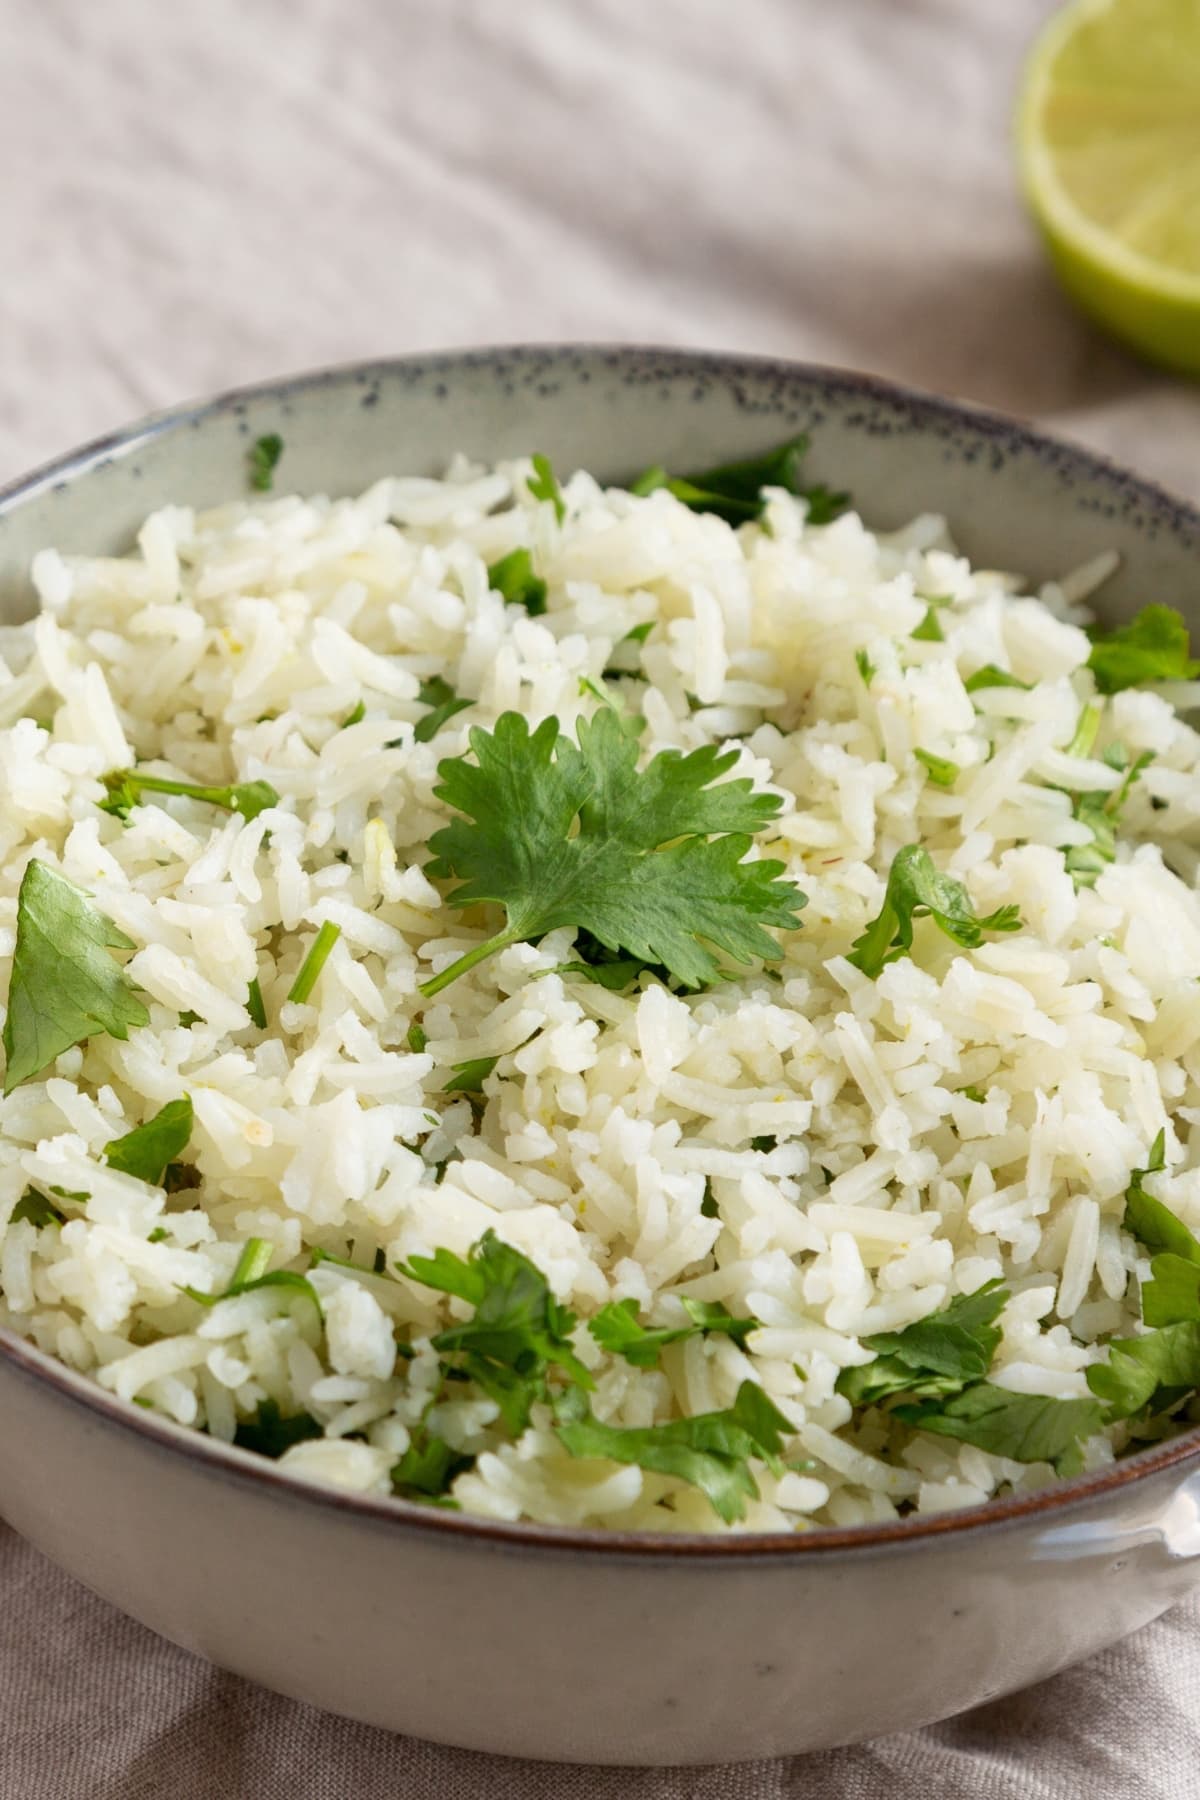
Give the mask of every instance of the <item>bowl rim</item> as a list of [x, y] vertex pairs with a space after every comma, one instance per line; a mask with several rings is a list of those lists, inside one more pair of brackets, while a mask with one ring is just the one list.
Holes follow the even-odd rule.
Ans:
[[[499, 1520], [330, 1486], [290, 1474], [274, 1461], [128, 1403], [7, 1328], [0, 1326], [0, 1365], [76, 1407], [213, 1477], [248, 1485], [274, 1498], [394, 1530], [411, 1530], [448, 1542], [465, 1537], [480, 1546], [645, 1561], [744, 1561], [893, 1554], [1060, 1518], [1168, 1470], [1200, 1464], [1200, 1425], [1094, 1471], [1037, 1490], [951, 1511], [852, 1526], [815, 1526], [806, 1531], [674, 1533]], [[348, 361], [242, 385], [159, 410], [69, 450], [0, 486], [0, 518], [37, 497], [164, 436], [212, 417], [330, 387], [385, 379], [395, 371], [461, 372], [501, 361], [539, 366], [592, 359], [610, 367], [643, 365], [668, 372], [787, 381], [854, 394], [934, 420], [1003, 438], [1121, 488], [1162, 519], [1200, 538], [1200, 508], [1112, 459], [1001, 411], [937, 394], [855, 369], [750, 353], [606, 342], [552, 342], [463, 348]]]

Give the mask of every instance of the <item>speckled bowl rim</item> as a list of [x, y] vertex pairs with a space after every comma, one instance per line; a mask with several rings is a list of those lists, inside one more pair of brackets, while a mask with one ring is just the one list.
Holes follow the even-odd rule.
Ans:
[[[414, 1531], [448, 1543], [463, 1538], [498, 1550], [561, 1553], [626, 1560], [746, 1562], [767, 1559], [892, 1554], [1059, 1518], [1173, 1468], [1200, 1467], [1200, 1426], [1102, 1469], [1025, 1494], [952, 1511], [888, 1522], [784, 1532], [660, 1533], [503, 1521], [320, 1485], [290, 1474], [260, 1455], [226, 1444], [125, 1402], [14, 1333], [0, 1326], [0, 1356], [17, 1374], [166, 1455], [186, 1461], [206, 1477], [249, 1485], [281, 1501], [387, 1529]], [[724, 380], [778, 378], [906, 409], [917, 422], [967, 427], [1090, 477], [1103, 476], [1163, 524], [1200, 538], [1200, 510], [1101, 454], [1084, 449], [996, 411], [932, 394], [851, 369], [736, 353], [622, 344], [536, 344], [455, 350], [342, 364], [244, 386], [158, 412], [73, 450], [0, 488], [0, 516], [47, 489], [65, 486], [91, 469], [129, 454], [163, 434], [270, 399], [280, 403], [325, 386], [376, 384], [396, 372], [446, 374], [503, 363], [540, 369], [597, 357], [609, 366], [697, 373]]]

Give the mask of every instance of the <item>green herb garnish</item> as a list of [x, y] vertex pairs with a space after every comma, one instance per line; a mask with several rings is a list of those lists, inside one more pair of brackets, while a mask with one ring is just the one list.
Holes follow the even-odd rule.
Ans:
[[559, 526], [565, 521], [566, 507], [564, 498], [550, 461], [543, 454], [534, 454], [531, 459], [534, 473], [527, 480], [528, 491], [535, 499], [552, 504]]
[[705, 747], [686, 755], [663, 751], [639, 774], [636, 742], [612, 708], [577, 722], [578, 745], [561, 735], [557, 718], [546, 719], [532, 734], [523, 715], [504, 713], [492, 732], [471, 731], [474, 765], [464, 757], [441, 762], [438, 797], [464, 814], [433, 835], [430, 874], [460, 880], [449, 899], [460, 907], [493, 900], [506, 908], [506, 927], [424, 983], [421, 992], [430, 997], [499, 950], [564, 925], [583, 926], [608, 949], [661, 965], [688, 987], [716, 979], [720, 968], [705, 942], [741, 961], [780, 958], [780, 946], [763, 927], [795, 929], [804, 898], [783, 876], [784, 864], [772, 860], [745, 861], [754, 834], [780, 811], [778, 796], [755, 792], [745, 778], [711, 785], [737, 761], [737, 753]]
[[51, 1064], [62, 1052], [101, 1031], [124, 1041], [130, 1029], [147, 1025], [150, 1016], [133, 985], [109, 952], [135, 948], [131, 940], [91, 904], [83, 890], [35, 858], [26, 867], [18, 895], [17, 924], [7, 1010], [2, 1037], [6, 1058], [4, 1094]]
[[540, 616], [546, 612], [547, 585], [534, 573], [532, 554], [528, 548], [518, 548], [487, 567], [488, 586], [499, 593], [507, 604], [521, 604], [530, 616]]
[[589, 1322], [588, 1330], [602, 1349], [621, 1356], [634, 1366], [648, 1368], [656, 1366], [662, 1349], [671, 1344], [697, 1336], [715, 1333], [727, 1335], [742, 1347], [748, 1334], [757, 1328], [759, 1322], [752, 1318], [735, 1318], [722, 1304], [699, 1301], [686, 1296], [678, 1297], [690, 1321], [685, 1325], [670, 1327], [646, 1327], [638, 1322], [638, 1302], [631, 1298], [606, 1304]]
[[910, 635], [913, 640], [925, 642], [944, 642], [944, 634], [935, 607], [930, 604], [922, 621], [913, 630]]
[[227, 1288], [222, 1293], [210, 1294], [186, 1285], [181, 1289], [188, 1297], [206, 1307], [214, 1306], [222, 1300], [263, 1289], [284, 1289], [300, 1294], [313, 1305], [319, 1318], [323, 1318], [323, 1311], [317, 1291], [304, 1275], [288, 1270], [268, 1271], [274, 1247], [262, 1238], [251, 1238], [244, 1247]]
[[953, 787], [961, 772], [960, 765], [949, 759], [940, 757], [918, 747], [914, 752], [916, 758], [926, 770], [930, 780], [939, 786], [948, 789]]
[[1081, 1442], [1103, 1428], [1105, 1408], [1095, 1399], [1064, 1399], [1016, 1393], [982, 1381], [943, 1401], [931, 1401], [921, 1405], [897, 1405], [891, 1416], [918, 1429], [969, 1443], [990, 1453], [1024, 1463], [1048, 1462], [1062, 1475], [1077, 1474], [1082, 1466]]
[[249, 453], [251, 487], [265, 493], [273, 488], [274, 472], [284, 451], [284, 441], [280, 435], [273, 433], [258, 437]]
[[444, 1084], [443, 1091], [478, 1095], [482, 1094], [483, 1080], [493, 1072], [499, 1059], [495, 1056], [469, 1060], [453, 1066], [451, 1076]]
[[341, 933], [341, 927], [326, 920], [321, 926], [300, 967], [287, 996], [289, 1002], [306, 1003]]
[[759, 1489], [749, 1466], [752, 1459], [762, 1460], [775, 1473], [781, 1472], [782, 1439], [793, 1427], [754, 1382], [743, 1381], [731, 1408], [651, 1427], [621, 1428], [601, 1423], [592, 1416], [585, 1396], [576, 1389], [567, 1391], [555, 1403], [556, 1435], [573, 1456], [609, 1460], [681, 1479], [703, 1491], [720, 1518], [728, 1525], [744, 1518], [747, 1501], [759, 1498]]
[[919, 1397], [947, 1397], [987, 1375], [1002, 1334], [993, 1322], [1009, 1298], [1009, 1290], [996, 1278], [899, 1332], [879, 1334], [863, 1339], [864, 1346], [877, 1354], [874, 1362], [841, 1370], [836, 1389], [857, 1405], [873, 1405], [897, 1393], [908, 1391]]
[[110, 1167], [154, 1185], [160, 1183], [168, 1165], [176, 1159], [189, 1142], [193, 1127], [193, 1107], [190, 1097], [186, 1095], [165, 1106], [148, 1121], [108, 1143], [104, 1153], [106, 1162]]
[[877, 978], [884, 965], [910, 953], [913, 942], [913, 921], [929, 915], [944, 933], [964, 948], [976, 948], [982, 941], [984, 932], [1009, 932], [1022, 928], [1017, 906], [1008, 904], [980, 920], [965, 888], [958, 880], [938, 870], [926, 850], [911, 844], [895, 854], [889, 874], [883, 907], [879, 915], [854, 942], [847, 959], [869, 977]]
[[103, 778], [109, 797], [100, 804], [102, 810], [123, 819], [147, 792], [186, 797], [217, 806], [251, 820], [264, 811], [279, 804], [279, 795], [271, 785], [263, 780], [225, 786], [210, 786], [150, 775], [140, 770], [129, 769], [110, 773]]
[[9, 1220], [10, 1225], [23, 1221], [31, 1224], [38, 1230], [48, 1227], [61, 1227], [67, 1216], [53, 1205], [49, 1199], [31, 1186], [24, 1193], [14, 1208]]
[[969, 695], [990, 687], [1013, 688], [1025, 691], [1031, 691], [1033, 684], [1022, 680], [993, 664], [983, 666], [964, 681], [965, 690]]
[[1088, 663], [1100, 693], [1110, 695], [1142, 683], [1190, 680], [1200, 674], [1200, 661], [1191, 659], [1188, 629], [1181, 614], [1170, 607], [1154, 604], [1144, 607], [1130, 623], [1111, 632], [1094, 635]]
[[435, 1348], [454, 1361], [449, 1366], [476, 1384], [495, 1401], [510, 1432], [517, 1435], [526, 1428], [533, 1403], [546, 1397], [546, 1376], [554, 1368], [582, 1387], [592, 1388], [592, 1378], [575, 1354], [570, 1338], [577, 1317], [556, 1300], [543, 1275], [531, 1261], [488, 1230], [471, 1249], [467, 1260], [442, 1247], [431, 1256], [414, 1256], [396, 1266], [407, 1278], [462, 1299], [475, 1308], [472, 1319], [444, 1330], [431, 1339]]
[[799, 435], [761, 456], [713, 468], [688, 476], [673, 479], [661, 464], [649, 468], [631, 484], [630, 492], [643, 496], [664, 487], [693, 511], [713, 513], [735, 526], [762, 516], [764, 488], [780, 488], [808, 502], [807, 523], [815, 525], [827, 524], [849, 505], [850, 494], [835, 492], [822, 484], [805, 486], [801, 477], [801, 465], [810, 443], [805, 435]]
[[442, 677], [436, 676], [420, 683], [418, 698], [420, 703], [432, 709], [414, 726], [413, 737], [415, 742], [428, 743], [437, 735], [453, 716], [475, 704], [471, 700], [460, 698]]
[[323, 1436], [323, 1427], [306, 1411], [284, 1416], [275, 1400], [267, 1399], [260, 1403], [253, 1420], [238, 1422], [233, 1443], [239, 1447], [276, 1459], [298, 1443]]

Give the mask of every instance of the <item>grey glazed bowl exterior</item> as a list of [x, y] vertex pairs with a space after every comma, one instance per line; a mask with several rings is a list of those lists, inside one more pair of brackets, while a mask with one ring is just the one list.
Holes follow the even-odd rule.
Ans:
[[[1050, 1674], [1153, 1618], [1195, 1584], [1200, 1566], [1200, 1451], [1195, 1434], [1047, 1494], [907, 1525], [762, 1538], [649, 1538], [502, 1525], [306, 1487], [265, 1463], [124, 1405], [20, 1341], [0, 1332], [0, 1511], [47, 1554], [108, 1599], [175, 1642], [285, 1693], [363, 1720], [458, 1745], [535, 1757], [614, 1763], [708, 1762], [805, 1751], [938, 1719]], [[766, 447], [799, 428], [812, 432], [812, 475], [851, 488], [868, 521], [890, 527], [923, 510], [945, 511], [972, 558], [1044, 578], [1112, 547], [1124, 557], [1104, 603], [1113, 618], [1152, 597], [1196, 614], [1200, 514], [1106, 463], [997, 418], [848, 373], [747, 359], [639, 349], [524, 349], [409, 359], [284, 381], [157, 418], [88, 448], [0, 494], [0, 604], [7, 619], [29, 611], [28, 558], [38, 547], [120, 551], [148, 510], [167, 500], [217, 501], [242, 486], [249, 441], [277, 429], [287, 441], [280, 486], [348, 493], [387, 471], [437, 471], [456, 448], [488, 458], [536, 449], [616, 478], [656, 460], [684, 469]]]

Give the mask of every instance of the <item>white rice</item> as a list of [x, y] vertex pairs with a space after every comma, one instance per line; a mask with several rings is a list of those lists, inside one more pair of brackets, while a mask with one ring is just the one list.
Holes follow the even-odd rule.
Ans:
[[[0, 633], [0, 969], [7, 988], [22, 871], [34, 855], [81, 885], [137, 946], [128, 966], [151, 1012], [125, 1043], [99, 1033], [0, 1102], [0, 1321], [118, 1394], [227, 1440], [265, 1399], [311, 1413], [326, 1433], [284, 1456], [296, 1475], [380, 1494], [440, 1382], [430, 1336], [465, 1309], [415, 1282], [316, 1263], [324, 1326], [302, 1296], [265, 1288], [202, 1309], [181, 1288], [220, 1292], [251, 1235], [274, 1246], [274, 1266], [309, 1272], [314, 1248], [384, 1266], [442, 1246], [463, 1255], [489, 1228], [530, 1257], [580, 1318], [630, 1295], [653, 1322], [678, 1322], [681, 1291], [761, 1321], [744, 1349], [719, 1334], [671, 1347], [653, 1371], [602, 1354], [581, 1323], [575, 1334], [601, 1420], [643, 1426], [730, 1405], [743, 1378], [756, 1380], [796, 1428], [785, 1475], [760, 1469], [748, 1529], [786, 1529], [944, 1509], [1047, 1483], [1053, 1472], [927, 1435], [852, 1425], [838, 1370], [870, 1359], [863, 1337], [903, 1327], [996, 1276], [1012, 1289], [992, 1380], [1019, 1393], [1083, 1395], [1097, 1337], [1137, 1329], [1139, 1249], [1121, 1229], [1125, 1186], [1164, 1127], [1169, 1171], [1148, 1184], [1192, 1229], [1200, 1229], [1200, 739], [1179, 715], [1198, 689], [1128, 690], [1105, 703], [1101, 739], [1156, 756], [1130, 796], [1115, 865], [1076, 892], [1061, 847], [1087, 838], [1059, 787], [1082, 703], [1094, 697], [1080, 603], [1111, 567], [1103, 561], [1032, 598], [1012, 578], [967, 567], [936, 517], [875, 537], [853, 512], [817, 529], [787, 494], [738, 532], [660, 492], [640, 499], [574, 475], [565, 525], [527, 493], [525, 462], [487, 470], [460, 460], [443, 480], [385, 479], [356, 500], [277, 498], [155, 513], [129, 558], [36, 557], [40, 618]], [[645, 718], [644, 754], [732, 739], [742, 773], [785, 798], [759, 848], [784, 860], [809, 904], [776, 966], [682, 997], [649, 978], [623, 995], [553, 971], [571, 958], [571, 931], [507, 950], [427, 1003], [417, 985], [480, 937], [423, 873], [429, 838], [447, 819], [436, 768], [508, 708], [572, 729], [614, 658], [646, 677], [608, 690]], [[463, 1508], [502, 1518], [663, 1530], [722, 1529], [703, 1495], [670, 1477], [567, 1455], [545, 1410], [510, 1444], [490, 1400], [461, 1388], [438, 1400], [429, 1424], [476, 1461], [453, 1488]], [[1014, 902], [1025, 929], [969, 952], [924, 926], [913, 952], [868, 980], [845, 954], [880, 905], [892, 855], [918, 841], [966, 884], [980, 913]], [[194, 781], [270, 780], [281, 803], [250, 823], [190, 799], [147, 796], [126, 827], [98, 809], [104, 774], [135, 759]], [[171, 1195], [104, 1166], [103, 1146], [187, 1092], [200, 1187]], [[542, 619], [488, 591], [486, 564], [529, 544], [550, 591]], [[427, 745], [413, 741], [419, 681], [438, 674], [474, 703]], [[87, 1193], [61, 1230], [8, 1221], [27, 1186]], [[308, 1003], [285, 996], [322, 922], [342, 932]], [[482, 1112], [443, 1089], [449, 1066], [491, 1056]], [[964, 677], [992, 662], [1035, 685], [965, 692]], [[1115, 784], [1098, 751], [1068, 766], [1074, 788]], [[929, 780], [916, 749], [961, 765], [952, 791]], [[912, 639], [934, 595], [945, 641]], [[245, 1006], [256, 973], [270, 1024], [260, 1032]], [[1112, 1432], [1087, 1443], [1091, 1467], [1120, 1447]], [[647, 620], [655, 629], [640, 652], [620, 640]]]

